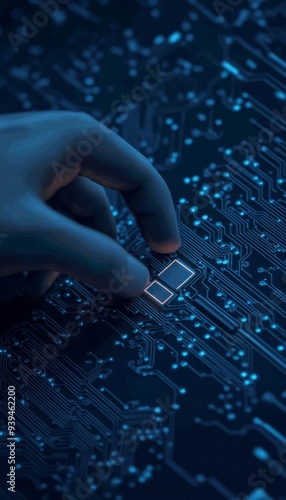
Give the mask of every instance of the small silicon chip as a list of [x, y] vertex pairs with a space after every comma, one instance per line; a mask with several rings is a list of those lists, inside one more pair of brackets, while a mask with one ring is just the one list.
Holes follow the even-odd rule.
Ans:
[[156, 280], [154, 280], [151, 284], [150, 283], [144, 291], [152, 300], [161, 305], [163, 305], [174, 296], [174, 293]]
[[195, 272], [179, 260], [175, 259], [175, 260], [165, 268], [162, 272], [158, 274], [158, 278], [163, 282], [172, 288], [176, 290], [180, 288], [186, 283], [194, 276]]

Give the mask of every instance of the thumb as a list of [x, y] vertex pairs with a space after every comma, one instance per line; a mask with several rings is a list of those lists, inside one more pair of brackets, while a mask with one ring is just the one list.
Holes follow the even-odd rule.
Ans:
[[116, 242], [110, 237], [80, 224], [54, 210], [42, 202], [38, 202], [33, 208], [32, 212], [28, 217], [25, 213], [25, 224], [21, 223], [21, 231], [6, 239], [9, 249], [7, 249], [6, 262], [8, 259], [8, 268], [14, 272], [21, 270], [52, 270], [64, 273], [72, 276], [110, 294], [126, 298], [132, 298], [141, 293], [149, 282], [149, 274], [147, 269], [142, 263], [127, 252]]

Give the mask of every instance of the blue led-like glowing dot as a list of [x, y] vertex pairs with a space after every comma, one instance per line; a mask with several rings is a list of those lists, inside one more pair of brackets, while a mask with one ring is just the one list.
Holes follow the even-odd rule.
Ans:
[[93, 77], [86, 77], [84, 81], [85, 85], [90, 86], [94, 84], [95, 82]]
[[130, 68], [128, 72], [129, 76], [134, 77], [136, 77], [138, 74], [138, 72], [136, 68]]
[[193, 140], [191, 138], [187, 138], [184, 140], [184, 144], [189, 146], [189, 145], [193, 144]]
[[214, 123], [216, 124], [214, 125], [221, 126], [223, 122], [221, 119], [216, 119]]
[[160, 35], [162, 34], [158, 35], [153, 39], [153, 43], [156, 45], [158, 45], [162, 44], [165, 40], [165, 39], [164, 35]]
[[233, 111], [237, 112], [241, 110], [241, 106], [238, 104], [236, 104], [232, 107]]
[[207, 220], [208, 219], [208, 215], [204, 214], [202, 217], [203, 220]]
[[155, 407], [154, 409], [154, 413], [159, 414], [161, 414], [162, 413], [162, 409], [159, 407]]
[[278, 181], [278, 184], [283, 184], [284, 180], [282, 179], [278, 179], [277, 183]]
[[198, 120], [201, 121], [206, 121], [207, 118], [205, 114], [201, 113], [198, 113], [197, 116]]
[[168, 125], [171, 125], [173, 123], [173, 119], [170, 117], [169, 117], [165, 119], [165, 123]]
[[176, 363], [175, 363], [171, 365], [172, 369], [177, 369], [178, 368], [178, 364]]
[[193, 91], [189, 91], [186, 95], [186, 97], [189, 99], [187, 100], [191, 100], [195, 97], [195, 93]]
[[190, 184], [191, 180], [191, 178], [190, 177], [186, 177], [183, 179], [183, 183], [187, 185]]
[[280, 100], [286, 100], [286, 93], [282, 91], [278, 90], [275, 93], [275, 97], [279, 99]]
[[189, 354], [188, 351], [182, 351], [182, 353], [181, 353], [183, 357], [189, 356], [187, 355]]
[[269, 454], [261, 447], [255, 447], [253, 450], [253, 455], [257, 458], [263, 461], [268, 459], [269, 458]]
[[198, 207], [194, 206], [195, 207], [191, 207], [190, 210], [191, 213], [196, 213], [198, 211]]
[[252, 380], [257, 380], [258, 379], [258, 375], [254, 373], [253, 374], [252, 373], [250, 377], [251, 379]]
[[202, 223], [198, 220], [197, 220], [196, 221], [195, 220], [193, 224], [194, 226], [198, 226]]
[[285, 349], [283, 345], [278, 345], [277, 348], [278, 351], [281, 352], [285, 350], [283, 349]]
[[173, 32], [168, 38], [169, 45], [170, 44], [174, 44], [178, 42], [182, 37], [182, 36], [181, 32], [177, 31]]
[[198, 182], [200, 179], [201, 178], [197, 175], [196, 175], [192, 177], [192, 181], [194, 182]]
[[186, 393], [186, 389], [184, 388], [180, 388], [179, 390], [180, 394], [185, 394]]
[[241, 377], [244, 378], [247, 376], [247, 372], [243, 371], [245, 372], [241, 372]]
[[205, 354], [205, 350], [204, 352], [203, 350], [199, 352], [199, 356], [201, 357], [205, 356], [206, 352]]
[[237, 416], [233, 413], [229, 413], [228, 415], [227, 413], [227, 419], [230, 420], [234, 420], [236, 417]]
[[229, 148], [225, 150], [225, 155], [228, 156], [232, 154], [232, 149]]
[[247, 319], [246, 317], [242, 317], [241, 320], [242, 323], [244, 323], [248, 320]]

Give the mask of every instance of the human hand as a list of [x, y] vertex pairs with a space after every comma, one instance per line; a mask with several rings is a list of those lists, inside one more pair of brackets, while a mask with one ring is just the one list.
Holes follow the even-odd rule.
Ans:
[[170, 193], [163, 179], [145, 157], [123, 140], [88, 114], [62, 111], [43, 111], [0, 115], [1, 170], [0, 175], [0, 277], [6, 276], [29, 270], [26, 280], [26, 288], [31, 295], [43, 295], [60, 272], [71, 275], [101, 290], [108, 289], [109, 284], [121, 275], [124, 286], [113, 287], [115, 295], [128, 298], [141, 294], [149, 280], [148, 270], [141, 262], [126, 252], [116, 241], [116, 227], [103, 186], [119, 190], [135, 216], [145, 239], [152, 249], [161, 253], [172, 253], [180, 247], [180, 241], [175, 213]]

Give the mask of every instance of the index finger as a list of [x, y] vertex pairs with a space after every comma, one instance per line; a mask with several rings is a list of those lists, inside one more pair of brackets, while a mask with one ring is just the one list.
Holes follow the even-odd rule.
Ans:
[[139, 152], [120, 137], [90, 116], [90, 126], [85, 128], [82, 132], [86, 138], [93, 146], [91, 153], [83, 160], [80, 174], [89, 178], [108, 188], [120, 190], [126, 202], [136, 217], [139, 226], [145, 239], [153, 250], [162, 253], [169, 253], [174, 252], [181, 246], [175, 210], [170, 192], [164, 180], [149, 161]]

